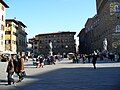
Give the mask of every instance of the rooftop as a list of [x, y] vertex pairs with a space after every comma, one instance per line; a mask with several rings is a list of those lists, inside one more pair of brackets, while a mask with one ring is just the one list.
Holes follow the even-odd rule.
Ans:
[[6, 21], [12, 21], [17, 24], [21, 23], [20, 24], [24, 27], [28, 27], [20, 21], [19, 21], [15, 19], [6, 19]]
[[9, 6], [2, 0], [0, 0], [1, 5], [2, 4], [7, 8], [9, 8]]
[[49, 35], [60, 34], [66, 34], [73, 33], [75, 36], [76, 32], [72, 32], [68, 31], [66, 32], [56, 32], [48, 33], [44, 33], [36, 35], [37, 36]]

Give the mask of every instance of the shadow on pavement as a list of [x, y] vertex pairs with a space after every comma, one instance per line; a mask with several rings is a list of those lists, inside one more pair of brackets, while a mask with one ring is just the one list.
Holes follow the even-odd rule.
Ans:
[[20, 83], [14, 88], [8, 90], [120, 90], [120, 68], [118, 67], [98, 68], [96, 69], [84, 67], [80, 68], [82, 67], [79, 68], [64, 68], [58, 69], [44, 73], [35, 75], [27, 75], [25, 80], [30, 79], [30, 81], [28, 82], [21, 82], [21, 85], [19, 85]]

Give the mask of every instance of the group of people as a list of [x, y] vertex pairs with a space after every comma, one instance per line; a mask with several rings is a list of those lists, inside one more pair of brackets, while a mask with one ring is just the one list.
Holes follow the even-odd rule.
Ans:
[[[8, 81], [8, 85], [11, 85], [12, 82], [14, 84], [16, 82], [21, 82], [24, 78], [25, 73], [24, 68], [24, 58], [20, 55], [15, 56], [17, 55], [11, 55], [11, 57], [9, 59], [6, 72], [8, 73], [7, 77]], [[14, 74], [15, 72], [18, 76], [20, 78], [16, 81], [13, 76]]]
[[55, 66], [55, 61], [58, 59], [53, 56], [39, 56], [35, 59], [37, 60], [33, 60], [33, 65], [35, 65], [37, 69], [37, 67], [42, 67], [42, 69], [44, 65], [49, 65], [54, 64]]
[[82, 55], [78, 56], [80, 55], [75, 55], [72, 57], [73, 63], [79, 63], [82, 58], [82, 62], [85, 63], [87, 57], [88, 59], [89, 64], [92, 56], [92, 63], [95, 70], [96, 68], [96, 64], [97, 58], [98, 56], [94, 54], [95, 55], [89, 56]]

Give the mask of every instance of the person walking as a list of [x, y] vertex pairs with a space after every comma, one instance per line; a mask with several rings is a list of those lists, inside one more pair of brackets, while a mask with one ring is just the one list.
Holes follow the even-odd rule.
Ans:
[[20, 55], [19, 54], [17, 58], [18, 60], [18, 68], [17, 66], [18, 70], [17, 72], [19, 77], [19, 82], [21, 82], [24, 78], [25, 74], [24, 67], [24, 58]]
[[95, 69], [96, 69], [96, 65], [97, 55], [94, 54], [93, 57], [92, 61], [94, 68]]
[[41, 56], [38, 58], [39, 62], [39, 67], [42, 67], [43, 69], [44, 64], [43, 57]]
[[120, 54], [119, 52], [117, 62], [120, 62]]
[[10, 59], [9, 57], [9, 59], [6, 72], [8, 73], [7, 77], [8, 81], [8, 85], [12, 85], [11, 84], [12, 81], [14, 85], [13, 73], [14, 75], [14, 66], [13, 61], [13, 57], [12, 55]]
[[91, 57], [91, 55], [88, 55], [87, 57], [88, 59], [88, 63], [90, 63]]
[[18, 82], [19, 82], [21, 77], [20, 74], [20, 64], [19, 66], [20, 63], [18, 61], [18, 56], [17, 59], [15, 54], [13, 57], [14, 70], [14, 72], [18, 75], [19, 79]]

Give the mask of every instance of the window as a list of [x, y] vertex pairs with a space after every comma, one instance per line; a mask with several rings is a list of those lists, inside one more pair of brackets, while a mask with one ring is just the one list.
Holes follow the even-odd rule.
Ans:
[[11, 31], [5, 31], [5, 34], [11, 34]]
[[18, 26], [15, 26], [16, 29], [18, 29]]
[[3, 34], [1, 34], [1, 38], [3, 41]]
[[42, 43], [41, 39], [39, 42], [40, 43]]
[[3, 45], [3, 41], [1, 41], [1, 45]]
[[14, 41], [14, 44], [16, 44], [16, 41]]
[[5, 40], [5, 44], [11, 44], [11, 40]]
[[7, 28], [8, 27], [12, 26], [12, 24], [6, 24]]
[[4, 6], [2, 6], [2, 10], [4, 11]]
[[34, 47], [34, 49], [37, 49], [37, 47]]
[[1, 26], [1, 30], [4, 30], [4, 26], [2, 24]]
[[4, 21], [4, 16], [2, 14], [2, 21]]
[[58, 38], [57, 43], [60, 43], [60, 40]]
[[117, 25], [116, 28], [116, 32], [120, 32], [120, 25]]
[[42, 46], [39, 47], [42, 48]]
[[56, 37], [56, 35], [53, 36]]
[[115, 5], [114, 8], [115, 13], [116, 12], [120, 12], [120, 5]]
[[12, 44], [16, 44], [16, 41], [12, 40]]
[[52, 41], [55, 43], [58, 41], [54, 40]]
[[37, 42], [34, 43], [37, 44]]
[[17, 33], [15, 32], [13, 32], [13, 35], [17, 36]]

